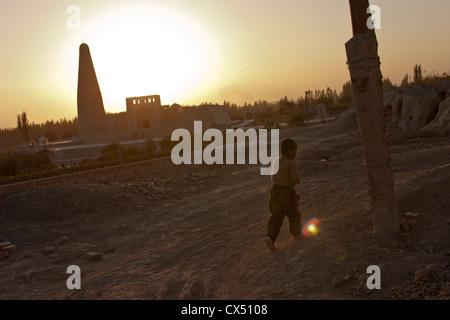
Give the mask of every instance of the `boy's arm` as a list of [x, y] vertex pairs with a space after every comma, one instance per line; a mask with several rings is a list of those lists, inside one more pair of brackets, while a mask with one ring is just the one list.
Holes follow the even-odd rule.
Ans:
[[292, 162], [290, 176], [291, 174], [291, 181], [294, 188], [295, 186], [295, 185], [300, 183], [300, 180], [297, 169], [297, 164], [294, 162]]

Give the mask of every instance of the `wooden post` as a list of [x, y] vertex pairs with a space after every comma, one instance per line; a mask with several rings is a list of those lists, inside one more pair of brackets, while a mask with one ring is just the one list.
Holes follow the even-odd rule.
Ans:
[[351, 79], [364, 155], [364, 162], [367, 174], [372, 207], [372, 214], [375, 233], [381, 233], [396, 234], [399, 230], [399, 221], [390, 156], [386, 136], [386, 129], [384, 120], [382, 78], [378, 53], [378, 44], [374, 30], [368, 29], [367, 22], [371, 13], [367, 13], [369, 6], [369, 0], [349, 0], [351, 12], [353, 31], [353, 38], [346, 43], [347, 62]]

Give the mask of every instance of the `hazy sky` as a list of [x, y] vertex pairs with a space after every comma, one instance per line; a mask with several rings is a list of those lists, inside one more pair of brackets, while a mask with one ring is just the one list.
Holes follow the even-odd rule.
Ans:
[[[346, 63], [345, 44], [352, 36], [351, 20], [348, 0], [151, 0], [144, 1], [100, 0], [93, 1], [76, 0], [0, 0], [0, 128], [15, 127], [17, 114], [26, 111], [30, 122], [40, 123], [48, 119], [73, 118], [76, 114], [76, 100], [79, 45], [84, 41], [89, 45], [107, 113], [125, 111], [125, 98], [140, 95], [161, 94], [162, 104], [199, 104], [205, 101], [222, 103], [224, 99], [238, 104], [260, 100], [276, 101], [285, 96], [295, 99], [304, 95], [305, 90], [325, 89], [329, 87], [340, 92], [349, 75]], [[369, 3], [381, 7], [381, 29], [377, 31], [382, 74], [398, 84], [406, 73], [412, 74], [414, 64], [420, 64], [425, 72], [450, 73], [450, 27], [449, 22], [450, 0], [373, 0]], [[76, 11], [67, 11], [72, 6], [78, 6], [80, 14], [79, 24], [75, 18]]]

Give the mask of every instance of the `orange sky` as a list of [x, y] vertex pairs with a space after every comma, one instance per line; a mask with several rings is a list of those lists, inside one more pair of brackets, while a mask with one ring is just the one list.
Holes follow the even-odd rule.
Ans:
[[[239, 104], [260, 99], [274, 101], [286, 96], [295, 99], [303, 95], [305, 90], [325, 89], [329, 87], [340, 92], [343, 84], [349, 79], [344, 45], [352, 36], [348, 0], [277, 0], [226, 0], [80, 1], [32, 0], [14, 1], [0, 1], [0, 40], [2, 44], [0, 52], [0, 128], [15, 127], [17, 114], [26, 111], [30, 122], [40, 123], [48, 119], [73, 118], [76, 114], [76, 103], [78, 48], [83, 40], [89, 45], [107, 112], [125, 111], [125, 97], [160, 93], [163, 104], [199, 104], [205, 101], [222, 103], [224, 99]], [[407, 72], [411, 75], [414, 64], [421, 64], [425, 72], [450, 73], [450, 51], [448, 18], [450, 0], [421, 1], [417, 0], [379, 0], [369, 2], [381, 8], [381, 30], [377, 30], [382, 74], [398, 84]], [[66, 11], [72, 4], [80, 9], [79, 29], [70, 29], [66, 22], [74, 16]]]

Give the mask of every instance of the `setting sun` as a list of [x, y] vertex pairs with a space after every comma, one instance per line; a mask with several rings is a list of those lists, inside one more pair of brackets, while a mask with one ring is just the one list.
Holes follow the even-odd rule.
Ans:
[[[213, 43], [207, 39], [207, 35], [200, 28], [178, 16], [157, 9], [144, 7], [135, 7], [119, 10], [100, 19], [87, 26], [83, 33], [83, 39], [91, 48], [92, 57], [105, 104], [106, 111], [115, 112], [125, 109], [125, 98], [149, 94], [160, 94], [166, 103], [181, 102], [191, 95], [193, 90], [212, 76], [211, 71], [218, 66], [214, 64], [216, 59]], [[72, 79], [76, 79], [76, 75], [71, 74]]]

